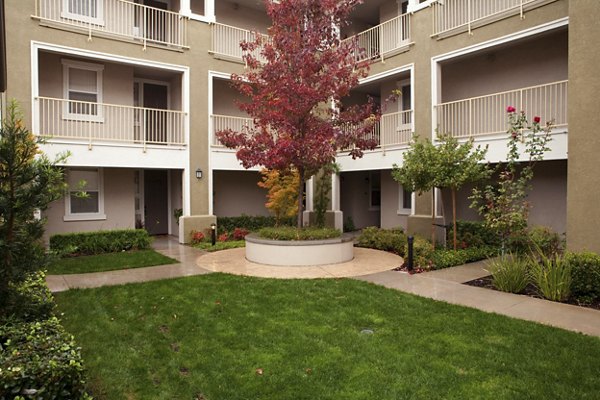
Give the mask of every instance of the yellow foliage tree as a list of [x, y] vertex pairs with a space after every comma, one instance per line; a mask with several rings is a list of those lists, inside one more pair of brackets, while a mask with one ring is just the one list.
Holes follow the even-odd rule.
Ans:
[[264, 188], [268, 190], [267, 196], [267, 201], [265, 205], [274, 215], [276, 219], [276, 224], [279, 225], [281, 218], [286, 217], [290, 218], [295, 216], [298, 210], [297, 203], [300, 178], [298, 172], [294, 169], [283, 171], [272, 169], [261, 169], [262, 180], [258, 184], [259, 187]]

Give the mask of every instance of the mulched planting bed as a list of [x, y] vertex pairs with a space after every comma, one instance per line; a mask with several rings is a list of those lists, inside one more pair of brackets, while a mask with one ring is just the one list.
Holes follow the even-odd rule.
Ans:
[[[470, 286], [480, 287], [493, 290], [497, 290], [493, 284], [493, 280], [491, 275], [484, 277], [467, 282], [463, 283]], [[574, 299], [570, 299], [564, 303], [593, 309], [600, 310], [600, 298], [591, 303], [581, 303]], [[544, 299], [538, 292], [534, 285], [529, 284], [521, 294], [527, 296], [537, 298]]]

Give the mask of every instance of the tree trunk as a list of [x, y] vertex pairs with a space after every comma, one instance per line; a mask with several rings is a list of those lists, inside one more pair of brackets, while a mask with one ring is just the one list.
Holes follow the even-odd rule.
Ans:
[[297, 201], [297, 207], [298, 211], [297, 220], [297, 228], [300, 229], [302, 228], [303, 200], [303, 193], [305, 181], [304, 178], [304, 171], [302, 168], [298, 168], [299, 180], [298, 194]]
[[452, 187], [451, 191], [452, 195], [452, 199], [453, 219], [453, 247], [456, 252], [457, 248], [457, 235], [456, 214], [456, 189]]

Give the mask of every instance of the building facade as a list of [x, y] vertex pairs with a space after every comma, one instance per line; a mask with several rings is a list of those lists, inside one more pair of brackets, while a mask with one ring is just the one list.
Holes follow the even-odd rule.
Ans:
[[[239, 41], [251, 38], [254, 30], [266, 34], [269, 23], [262, 0], [5, 0], [7, 75], [7, 97], [18, 99], [34, 133], [48, 139], [42, 149], [50, 155], [70, 151], [66, 169], [70, 191], [47, 211], [49, 233], [145, 226], [152, 234], [172, 234], [188, 241], [190, 230], [205, 228], [219, 216], [268, 214], [264, 206], [264, 190], [257, 187], [259, 171], [242, 169], [233, 151], [220, 146], [213, 133], [226, 128], [238, 129], [253, 122], [234, 105], [243, 100], [228, 84], [231, 74], [244, 72]], [[531, 224], [548, 226], [566, 234], [570, 249], [600, 251], [600, 240], [594, 237], [594, 227], [600, 225], [600, 212], [594, 205], [600, 183], [595, 154], [600, 149], [593, 98], [597, 83], [595, 46], [599, 36], [593, 18], [600, 15], [600, 3], [594, 0], [367, 0], [352, 13], [351, 25], [340, 32], [344, 39], [357, 38], [371, 64], [370, 73], [347, 99], [348, 105], [363, 102], [368, 95], [381, 100], [398, 88], [402, 94], [398, 102], [387, 108], [373, 134], [380, 145], [357, 161], [340, 152], [341, 172], [333, 177], [331, 207], [336, 225], [352, 221], [355, 226], [403, 227], [411, 232], [429, 232], [432, 212], [442, 224], [448, 208], [445, 193], [438, 191], [419, 196], [407, 192], [390, 177], [393, 164], [400, 164], [413, 132], [434, 139], [437, 131], [490, 146], [486, 159], [494, 164], [506, 158], [506, 106], [555, 122], [550, 151], [536, 169], [531, 196]], [[459, 194], [459, 218], [474, 218], [465, 190]], [[82, 199], [75, 195], [83, 180], [89, 198]], [[306, 207], [311, 212], [312, 182], [308, 182]]]

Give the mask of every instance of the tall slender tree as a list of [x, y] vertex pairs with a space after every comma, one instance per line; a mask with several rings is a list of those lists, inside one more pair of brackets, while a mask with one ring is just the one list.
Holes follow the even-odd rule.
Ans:
[[302, 226], [303, 190], [306, 179], [318, 172], [322, 166], [334, 163], [338, 151], [347, 150], [353, 158], [362, 156], [364, 150], [376, 148], [377, 143], [370, 134], [380, 117], [380, 109], [372, 99], [362, 106], [344, 107], [342, 101], [368, 72], [368, 62], [358, 62], [361, 50], [355, 40], [340, 40], [340, 28], [346, 25], [350, 11], [363, 0], [266, 0], [265, 5], [272, 22], [268, 37], [256, 34], [255, 41], [241, 43], [248, 71], [242, 75], [232, 75], [232, 84], [249, 102], [236, 104], [252, 118], [255, 124], [240, 131], [227, 130], [216, 133], [219, 140], [227, 147], [237, 149], [237, 157], [246, 169], [259, 165], [269, 169], [284, 170], [294, 168], [300, 175], [297, 203], [298, 213], [298, 227]]

